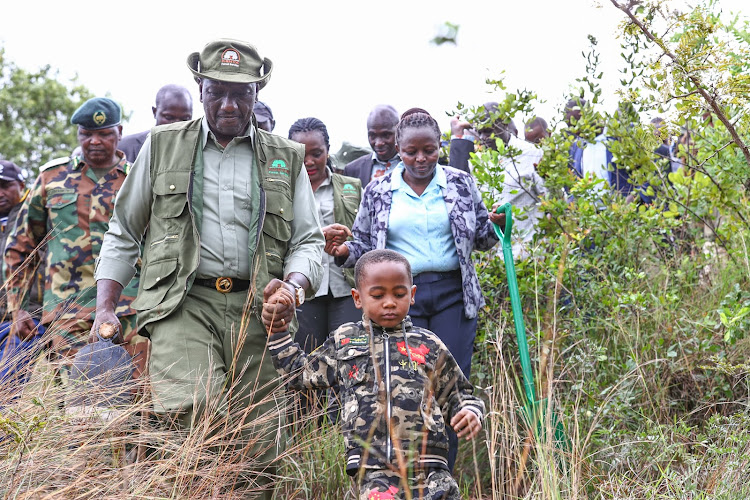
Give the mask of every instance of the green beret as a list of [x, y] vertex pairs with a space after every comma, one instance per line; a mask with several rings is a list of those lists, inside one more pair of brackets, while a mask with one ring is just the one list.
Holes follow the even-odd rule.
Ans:
[[112, 127], [120, 124], [121, 118], [121, 110], [119, 105], [111, 99], [98, 97], [90, 99], [80, 106], [73, 114], [71, 118], [71, 123], [89, 130], [97, 130]]

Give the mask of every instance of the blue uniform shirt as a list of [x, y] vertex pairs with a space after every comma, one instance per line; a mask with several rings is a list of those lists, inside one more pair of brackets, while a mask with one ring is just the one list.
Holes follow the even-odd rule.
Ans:
[[441, 190], [446, 187], [446, 176], [441, 166], [437, 165], [433, 178], [420, 197], [414, 191], [402, 178], [404, 167], [403, 163], [399, 163], [392, 175], [391, 188], [393, 192], [392, 205], [390, 212], [386, 248], [394, 250], [406, 257], [412, 268], [413, 276], [427, 271], [442, 272], [460, 269], [457, 251], [451, 230], [448, 212]]

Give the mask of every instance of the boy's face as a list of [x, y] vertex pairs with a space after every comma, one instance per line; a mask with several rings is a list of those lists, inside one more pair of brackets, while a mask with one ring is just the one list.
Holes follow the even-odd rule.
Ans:
[[356, 307], [363, 310], [365, 316], [382, 327], [395, 327], [404, 319], [414, 301], [416, 286], [411, 285], [411, 280], [404, 265], [398, 262], [379, 262], [367, 266], [364, 275], [360, 277], [359, 289], [352, 289], [352, 294]]

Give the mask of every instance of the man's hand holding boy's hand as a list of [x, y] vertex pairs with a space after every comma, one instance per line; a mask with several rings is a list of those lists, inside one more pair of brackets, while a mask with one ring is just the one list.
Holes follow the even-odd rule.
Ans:
[[[267, 286], [264, 292], [264, 300], [261, 318], [264, 325], [270, 334], [288, 330], [294, 312], [295, 304], [295, 298], [291, 291], [278, 280], [274, 280], [279, 283], [275, 289], [271, 286]], [[288, 313], [291, 309], [291, 315]]]
[[478, 434], [482, 427], [481, 421], [475, 412], [465, 408], [457, 413], [451, 420], [450, 423], [459, 438], [464, 437], [468, 440], [472, 439]]

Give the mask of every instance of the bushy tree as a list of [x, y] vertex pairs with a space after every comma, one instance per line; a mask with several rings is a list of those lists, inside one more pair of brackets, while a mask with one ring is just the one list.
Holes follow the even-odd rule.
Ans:
[[[545, 154], [537, 167], [551, 194], [541, 202], [544, 212], [530, 257], [516, 263], [533, 360], [550, 371], [537, 373], [537, 380], [551, 381], [536, 388], [556, 402], [554, 412], [564, 420], [573, 449], [562, 450], [548, 443], [537, 443], [530, 464], [540, 481], [524, 483], [542, 497], [579, 497], [584, 493], [606, 497], [655, 498], [667, 488], [677, 497], [690, 498], [689, 491], [706, 491], [711, 499], [749, 483], [750, 476], [742, 469], [719, 477], [711, 476], [710, 469], [732, 461], [745, 464], [748, 432], [736, 424], [747, 420], [750, 295], [750, 223], [750, 157], [748, 149], [750, 122], [750, 34], [746, 20], [721, 16], [716, 2], [709, 1], [683, 13], [661, 0], [609, 1], [624, 13], [620, 34], [622, 59], [621, 84], [615, 95], [603, 95], [596, 39], [585, 56], [585, 72], [571, 88], [571, 96], [585, 100], [581, 119], [571, 126], [553, 122], [553, 133], [540, 144]], [[505, 361], [514, 367], [517, 357], [503, 263], [490, 253], [479, 261], [479, 272], [488, 300], [478, 340], [482, 343], [474, 376], [484, 390], [497, 396]], [[602, 187], [606, 182], [577, 178], [569, 168], [569, 148], [575, 139], [590, 143], [603, 133], [616, 166], [624, 170], [635, 190], [627, 197]], [[493, 492], [528, 497], [517, 472], [525, 467], [522, 436], [487, 445], [504, 453], [492, 475]], [[518, 153], [498, 142], [498, 151], [480, 150], [472, 159], [474, 175], [487, 193], [503, 188], [501, 161]], [[496, 119], [506, 121], [534, 115], [536, 96], [532, 91], [505, 92], [501, 82], [491, 82], [499, 92]], [[685, 444], [703, 439], [701, 447], [723, 449], [724, 458], [702, 463], [702, 453]], [[672, 143], [680, 168], [654, 153], [664, 138]], [[486, 113], [482, 107], [467, 110], [459, 105], [458, 113], [481, 122]], [[664, 117], [666, 126], [657, 130], [648, 122], [654, 115]], [[509, 420], [507, 405], [497, 409], [498, 424]], [[513, 387], [518, 403], [523, 406], [523, 392]], [[610, 113], [601, 104], [617, 104]], [[664, 470], [680, 470], [666, 478]]]
[[70, 124], [70, 117], [77, 107], [94, 95], [84, 86], [79, 84], [75, 78], [67, 82], [59, 81], [59, 72], [46, 65], [35, 71], [31, 71], [21, 68], [7, 59], [4, 49], [0, 47], [0, 158], [11, 160], [32, 172], [36, 172], [39, 166], [53, 158], [70, 153], [77, 146], [76, 127]]

